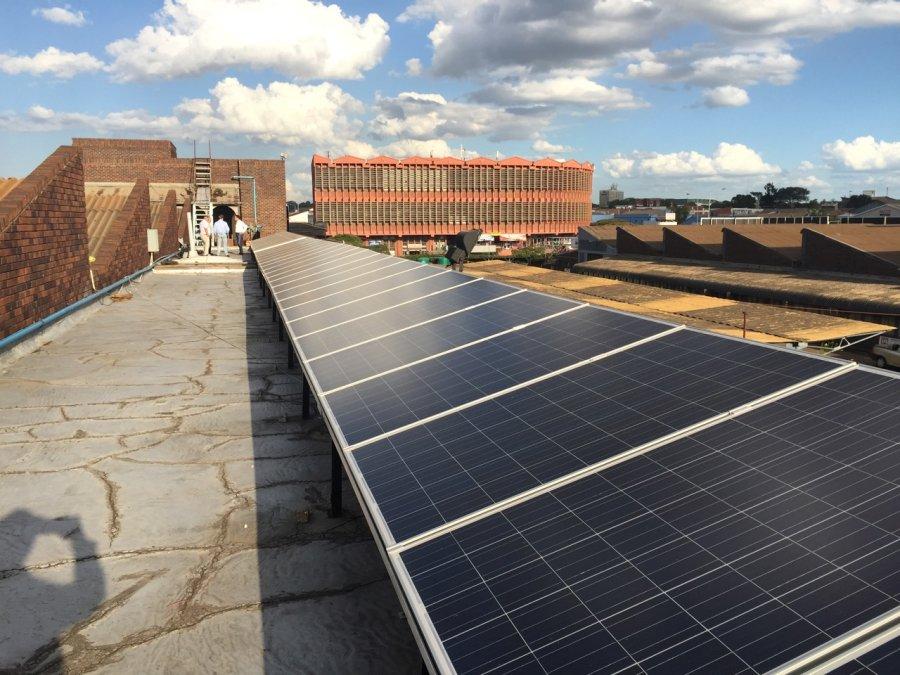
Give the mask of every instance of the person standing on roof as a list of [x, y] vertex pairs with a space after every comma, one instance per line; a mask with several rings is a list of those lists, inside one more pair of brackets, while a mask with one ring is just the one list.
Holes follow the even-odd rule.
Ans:
[[204, 255], [209, 255], [211, 248], [212, 224], [207, 215], [204, 215], [199, 224], [199, 231], [203, 244], [201, 254]]
[[213, 226], [213, 234], [215, 235], [217, 244], [216, 251], [216, 255], [223, 255], [227, 257], [228, 253], [228, 241], [229, 229], [228, 225], [220, 214], [220, 216]]
[[241, 255], [243, 255], [243, 249], [248, 228], [247, 224], [239, 217], [238, 217], [234, 225], [235, 241]]

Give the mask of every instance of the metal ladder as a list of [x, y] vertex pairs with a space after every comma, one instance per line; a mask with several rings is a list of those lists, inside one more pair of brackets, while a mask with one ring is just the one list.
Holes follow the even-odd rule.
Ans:
[[211, 158], [196, 157], [196, 153], [193, 162], [193, 179], [194, 197], [192, 203], [191, 234], [190, 238], [192, 255], [203, 248], [203, 242], [200, 233], [199, 223], [206, 215], [212, 222], [212, 215], [214, 206], [211, 200]]

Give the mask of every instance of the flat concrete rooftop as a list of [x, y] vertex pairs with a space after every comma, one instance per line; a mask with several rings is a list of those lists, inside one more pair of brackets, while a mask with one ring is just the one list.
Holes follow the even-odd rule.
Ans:
[[350, 489], [344, 489], [344, 518], [329, 518], [330, 440], [320, 421], [300, 422], [300, 377], [286, 370], [286, 352], [260, 296], [254, 271], [197, 271], [156, 271], [131, 288], [134, 298], [86, 311], [47, 345], [14, 361], [0, 361], [0, 622], [0, 671], [281, 673], [420, 672], [419, 655], [382, 562]]

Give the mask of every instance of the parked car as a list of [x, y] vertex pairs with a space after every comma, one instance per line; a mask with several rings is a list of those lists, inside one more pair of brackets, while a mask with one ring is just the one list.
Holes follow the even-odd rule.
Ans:
[[881, 368], [889, 367], [900, 368], [900, 339], [881, 337], [872, 350], [876, 365]]

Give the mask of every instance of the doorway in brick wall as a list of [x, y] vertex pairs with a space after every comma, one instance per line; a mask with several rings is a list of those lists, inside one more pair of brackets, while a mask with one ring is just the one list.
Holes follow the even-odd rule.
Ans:
[[227, 205], [219, 204], [214, 207], [213, 212], [213, 223], [220, 217], [225, 220], [229, 227], [229, 235], [233, 234], [233, 226], [236, 219], [237, 215], [234, 209]]

